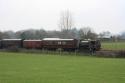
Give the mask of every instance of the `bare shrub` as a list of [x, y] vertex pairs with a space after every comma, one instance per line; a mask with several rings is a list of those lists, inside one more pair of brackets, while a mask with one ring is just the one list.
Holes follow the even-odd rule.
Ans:
[[19, 52], [19, 48], [16, 46], [12, 46], [5, 49], [6, 50], [10, 52]]
[[101, 57], [105, 57], [118, 58], [125, 58], [125, 50], [113, 51], [109, 50], [111, 51], [98, 51], [96, 52], [96, 56]]

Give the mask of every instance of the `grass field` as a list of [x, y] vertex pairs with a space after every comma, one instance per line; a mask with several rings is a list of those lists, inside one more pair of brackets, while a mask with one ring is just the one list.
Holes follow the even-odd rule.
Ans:
[[125, 42], [107, 42], [103, 43], [102, 41], [102, 49], [111, 50], [125, 50]]
[[67, 56], [53, 55], [35, 54], [27, 53], [29, 54], [23, 53], [10, 53], [0, 52], [0, 83], [125, 83], [125, 59], [107, 58], [99, 58], [87, 56]]

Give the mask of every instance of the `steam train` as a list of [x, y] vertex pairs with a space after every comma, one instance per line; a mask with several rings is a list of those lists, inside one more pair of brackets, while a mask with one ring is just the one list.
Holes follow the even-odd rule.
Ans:
[[96, 50], [94, 51], [100, 50], [101, 46], [101, 44], [99, 40], [84, 40], [84, 41], [76, 39], [69, 39], [53, 38], [45, 38], [41, 40], [31, 40], [15, 39], [4, 39], [0, 40], [0, 47], [1, 49], [14, 48], [14, 47], [18, 48], [33, 49], [40, 49], [53, 50], [62, 49], [60, 50], [69, 51], [82, 50], [86, 49], [84, 50]]

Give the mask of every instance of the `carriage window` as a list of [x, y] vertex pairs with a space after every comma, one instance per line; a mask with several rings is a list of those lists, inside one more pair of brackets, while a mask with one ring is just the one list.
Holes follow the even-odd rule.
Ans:
[[53, 43], [50, 41], [49, 40], [48, 45], [51, 45]]
[[66, 42], [62, 42], [62, 45], [66, 45]]
[[66, 44], [68, 45], [72, 45], [74, 43], [70, 41], [67, 41]]
[[61, 45], [61, 42], [58, 42], [58, 45]]

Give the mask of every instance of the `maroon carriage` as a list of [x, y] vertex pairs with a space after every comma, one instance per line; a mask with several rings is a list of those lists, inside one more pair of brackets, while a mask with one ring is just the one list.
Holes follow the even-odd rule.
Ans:
[[24, 40], [23, 43], [23, 47], [29, 49], [41, 49], [42, 47], [42, 40]]
[[55, 49], [55, 50], [60, 48], [64, 50], [73, 50], [77, 49], [79, 45], [78, 44], [78, 40], [74, 39], [67, 39], [53, 38], [44, 38], [42, 42], [43, 44], [43, 48], [48, 49]]

